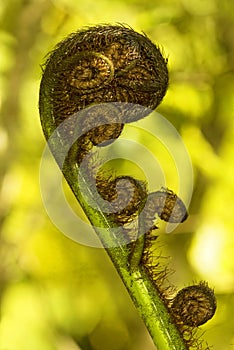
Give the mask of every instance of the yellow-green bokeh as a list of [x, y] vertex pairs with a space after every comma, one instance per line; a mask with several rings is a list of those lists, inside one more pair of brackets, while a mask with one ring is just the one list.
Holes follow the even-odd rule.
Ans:
[[[163, 253], [171, 256], [170, 263], [175, 272], [171, 279], [179, 288], [196, 280], [205, 279], [216, 291], [218, 302], [217, 315], [201, 329], [206, 331], [203, 337], [216, 350], [234, 350], [233, 320], [234, 304], [234, 240], [233, 236], [234, 160], [234, 3], [229, 0], [179, 0], [154, 1], [144, 0], [88, 0], [84, 1], [70, 0], [8, 0], [0, 2], [1, 26], [0, 34], [0, 210], [0, 350], [132, 350], [150, 350], [155, 348], [127, 293], [103, 250], [82, 246], [70, 240], [57, 230], [48, 218], [40, 197], [39, 174], [40, 160], [45, 143], [40, 125], [38, 109], [38, 96], [41, 73], [40, 65], [44, 62], [44, 56], [65, 36], [81, 27], [101, 23], [126, 23], [138, 31], [143, 31], [162, 48], [169, 60], [170, 80], [169, 89], [158, 111], [176, 127], [189, 151], [194, 171], [194, 187], [189, 219], [171, 234], [160, 237]], [[166, 170], [168, 183], [172, 187], [176, 187], [175, 168], [168, 166], [167, 155], [162, 149], [160, 161]], [[141, 178], [142, 172], [132, 167], [131, 172]], [[127, 173], [127, 167], [124, 163], [117, 168]], [[150, 145], [150, 141], [141, 135], [142, 142]], [[73, 203], [72, 196], [66, 187], [67, 197]], [[129, 126], [129, 134], [134, 130]]]

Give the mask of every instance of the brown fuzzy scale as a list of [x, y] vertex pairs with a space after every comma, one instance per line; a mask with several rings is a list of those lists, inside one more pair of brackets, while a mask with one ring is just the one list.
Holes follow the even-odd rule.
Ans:
[[[165, 263], [164, 259], [159, 255], [155, 256], [154, 241], [159, 237], [151, 229], [146, 235], [144, 250], [142, 255], [141, 262], [142, 267], [145, 269], [152, 282], [160, 297], [163, 301], [166, 307], [169, 305], [169, 302], [175, 292], [175, 287], [169, 284], [168, 280], [168, 276], [171, 274], [171, 270], [169, 268]], [[156, 225], [153, 229], [157, 229]]]
[[144, 250], [142, 258], [142, 264], [146, 269], [149, 275], [160, 294], [168, 305], [170, 296], [174, 290], [174, 287], [169, 287], [165, 288], [164, 283], [168, 275], [168, 271], [167, 267], [155, 262], [155, 258], [152, 250], [153, 242], [158, 238], [154, 231], [157, 227], [154, 223], [156, 214], [165, 221], [176, 223], [183, 222], [188, 216], [186, 208], [183, 202], [173, 191], [164, 188], [159, 191], [148, 194], [143, 213], [142, 214], [139, 219], [145, 231], [145, 241]]

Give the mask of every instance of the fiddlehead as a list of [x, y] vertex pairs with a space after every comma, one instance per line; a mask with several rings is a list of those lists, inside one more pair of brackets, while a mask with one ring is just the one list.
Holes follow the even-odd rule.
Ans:
[[[73, 191], [88, 214], [90, 206], [84, 205], [83, 195], [77, 186], [77, 173], [84, 184], [88, 193], [97, 204], [97, 208], [89, 218], [92, 223], [93, 216], [99, 216], [105, 228], [120, 227], [122, 233], [127, 234], [126, 226], [137, 218], [139, 230], [130, 236], [134, 242], [118, 250], [107, 250], [115, 265], [139, 308], [144, 306], [148, 311], [140, 309], [152, 334], [155, 322], [152, 318], [154, 311], [158, 316], [162, 313], [166, 331], [154, 337], [155, 344], [164, 344], [168, 350], [174, 342], [179, 349], [187, 349], [189, 345], [183, 338], [183, 333], [176, 323], [184, 323], [177, 316], [176, 298], [172, 301], [166, 298], [162, 285], [159, 281], [159, 274], [155, 273], [157, 265], [151, 264], [152, 253], [148, 252], [155, 237], [152, 231], [158, 227], [154, 224], [155, 216], [169, 222], [183, 222], [187, 216], [187, 211], [182, 201], [171, 191], [165, 189], [148, 194], [146, 184], [129, 176], [106, 176], [102, 172], [98, 173], [98, 163], [93, 162], [90, 153], [96, 155], [98, 147], [104, 147], [119, 137], [125, 124], [138, 120], [148, 115], [162, 100], [168, 85], [167, 61], [163, 57], [160, 51], [146, 36], [135, 32], [130, 28], [118, 25], [114, 26], [104, 25], [79, 31], [58, 44], [45, 63], [40, 91], [40, 100], [39, 104], [42, 126], [56, 159]], [[157, 299], [159, 294], [159, 314], [148, 306], [154, 303], [153, 296]], [[144, 297], [150, 302], [146, 303], [136, 292], [134, 288], [142, 292], [151, 291]], [[61, 149], [57, 149], [59, 145], [64, 147], [65, 161], [59, 162]], [[105, 244], [106, 236], [100, 233], [100, 238]], [[166, 271], [160, 273], [160, 280], [166, 276]], [[54, 133], [56, 137], [51, 139]]]
[[181, 324], [186, 326], [197, 327], [205, 323], [212, 318], [215, 312], [216, 308], [216, 303], [214, 294], [213, 290], [209, 288], [206, 282], [200, 282], [199, 284], [186, 287], [180, 290], [177, 294], [172, 300], [170, 307], [171, 312], [172, 310], [173, 317], [177, 319], [178, 324]]
[[[83, 116], [83, 120], [77, 120], [81, 129], [82, 139], [78, 144], [82, 150], [77, 152], [79, 158], [81, 153], [85, 154], [85, 146], [88, 152], [92, 144], [97, 145], [109, 140], [117, 138], [120, 134], [124, 123], [134, 121], [142, 117], [158, 106], [165, 94], [168, 84], [168, 78], [167, 65], [159, 49], [145, 36], [135, 32], [131, 29], [123, 26], [110, 26], [106, 25], [91, 28], [72, 34], [58, 45], [47, 60], [44, 71], [42, 82], [47, 88], [47, 97], [51, 104], [51, 111], [55, 126], [59, 125], [66, 119], [89, 106], [95, 105], [95, 108], [86, 110]], [[123, 102], [122, 106], [115, 112], [115, 118], [111, 112], [110, 124], [108, 124], [109, 110], [99, 112], [101, 108], [98, 104]], [[82, 126], [88, 123], [92, 124], [93, 119], [102, 125], [85, 132]], [[67, 134], [75, 128], [74, 124], [68, 126]], [[130, 111], [126, 103], [131, 103], [132, 107]], [[146, 107], [145, 109], [136, 107], [138, 105]], [[125, 113], [127, 108], [129, 113]], [[99, 135], [97, 140], [95, 135]]]
[[[51, 117], [54, 122], [54, 126], [58, 126], [66, 120], [62, 131], [65, 142], [69, 142], [69, 137], [74, 133], [74, 129], [79, 129], [79, 136], [69, 151], [67, 160], [72, 163], [76, 161], [79, 165], [94, 146], [104, 146], [116, 139], [121, 133], [124, 123], [134, 121], [144, 117], [161, 102], [168, 85], [167, 63], [158, 48], [145, 36], [135, 32], [131, 29], [123, 26], [110, 26], [106, 25], [90, 28], [73, 34], [59, 44], [46, 61], [41, 87], [46, 86], [47, 90], [47, 97], [51, 105]], [[129, 177], [113, 179], [109, 181], [99, 176], [96, 181], [97, 189], [103, 198], [112, 201], [118, 195], [112, 191], [118, 182], [127, 184], [125, 189], [121, 186], [125, 198], [130, 188], [135, 187], [129, 206], [122, 210], [117, 208], [123, 201], [119, 192], [119, 200], [114, 203], [116, 213], [114, 220], [120, 223], [128, 222], [133, 214], [137, 212], [139, 207], [139, 200], [146, 197], [146, 190], [144, 185], [138, 181]], [[77, 112], [77, 119], [68, 119]], [[87, 169], [89, 178], [92, 172]], [[42, 118], [42, 126], [45, 123]], [[44, 129], [45, 135], [48, 131]]]

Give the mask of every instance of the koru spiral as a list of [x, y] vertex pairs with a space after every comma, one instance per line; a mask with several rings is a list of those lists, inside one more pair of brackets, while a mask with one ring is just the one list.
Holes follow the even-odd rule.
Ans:
[[[140, 34], [128, 27], [120, 25], [103, 25], [85, 29], [72, 34], [56, 46], [54, 50], [47, 59], [43, 68], [43, 76], [41, 84], [41, 92], [46, 85], [47, 98], [50, 102], [54, 124], [58, 127], [64, 120], [68, 120], [63, 131], [64, 143], [72, 135], [75, 129], [79, 128], [80, 136], [69, 150], [68, 159], [75, 161], [80, 164], [89, 151], [95, 146], [104, 146], [120, 136], [124, 124], [144, 117], [159, 105], [163, 98], [168, 86], [168, 77], [167, 62], [156, 45], [152, 43], [146, 35]], [[146, 198], [147, 194], [146, 186], [141, 182], [129, 177], [121, 177], [110, 179], [102, 177], [97, 178], [96, 183], [97, 190], [104, 199], [110, 201], [116, 209], [116, 215], [111, 215], [115, 222], [126, 223], [138, 212], [139, 200]], [[131, 202], [122, 210], [118, 210], [118, 202], [123, 208], [123, 199], [133, 186], [135, 188]], [[119, 182], [118, 191], [118, 201], [116, 200], [117, 194], [114, 188]], [[75, 114], [79, 116], [75, 119], [68, 119]], [[93, 172], [88, 169], [88, 177]]]
[[[56, 46], [55, 50], [51, 53], [44, 66], [42, 86], [46, 86], [47, 96], [51, 104], [54, 121], [57, 126], [71, 115], [83, 110], [76, 122], [81, 131], [90, 126], [89, 132], [82, 132], [82, 136], [78, 142], [78, 161], [82, 160], [83, 156], [95, 145], [102, 145], [106, 141], [117, 138], [121, 133], [124, 123], [134, 121], [141, 118], [149, 113], [159, 105], [163, 98], [168, 86], [168, 77], [167, 62], [162, 55], [158, 47], [153, 44], [146, 36], [138, 33], [130, 28], [120, 25], [113, 26], [109, 25], [103, 25], [81, 30], [69, 36]], [[70, 130], [66, 130], [67, 136], [73, 131], [75, 125], [70, 125]], [[96, 123], [102, 123], [98, 128], [91, 127]], [[117, 101], [118, 107], [113, 107]]]
[[[43, 104], [42, 100], [46, 99], [50, 106], [51, 118], [54, 122], [54, 129], [67, 121], [64, 128], [60, 130], [64, 144], [69, 141], [75, 130], [79, 129], [79, 136], [69, 150], [66, 160], [75, 163], [80, 167], [83, 161], [95, 146], [103, 147], [112, 142], [120, 136], [125, 123], [129, 123], [145, 117], [160, 104], [166, 92], [168, 85], [167, 59], [164, 58], [160, 50], [146, 35], [137, 33], [129, 27], [121, 25], [102, 25], [84, 29], [70, 35], [56, 46], [47, 59], [43, 67], [43, 73], [40, 92], [40, 115], [44, 115]], [[155, 267], [150, 260], [152, 256], [148, 251], [153, 242], [157, 237], [152, 232], [157, 229], [155, 222], [156, 218], [173, 223], [183, 222], [188, 216], [186, 208], [182, 200], [170, 190], [164, 188], [149, 194], [145, 183], [128, 176], [121, 176], [105, 175], [97, 171], [95, 162], [88, 162], [84, 176], [92, 182], [105, 204], [102, 210], [108, 217], [112, 219], [115, 225], [124, 226], [138, 216], [139, 226], [144, 228], [145, 240], [141, 263], [151, 277], [162, 297], [166, 296], [157, 284], [162, 278], [155, 277]], [[181, 326], [197, 327], [212, 317], [216, 308], [214, 293], [205, 282], [182, 289], [173, 299], [167, 298], [166, 304], [174, 320], [182, 330]], [[70, 117], [76, 115], [75, 119]]]
[[212, 318], [215, 312], [216, 308], [216, 302], [213, 290], [209, 288], [206, 282], [200, 282], [199, 284], [186, 287], [180, 290], [174, 298], [170, 307], [173, 315], [177, 320], [177, 323], [179, 323], [193, 327], [199, 326], [205, 323]]

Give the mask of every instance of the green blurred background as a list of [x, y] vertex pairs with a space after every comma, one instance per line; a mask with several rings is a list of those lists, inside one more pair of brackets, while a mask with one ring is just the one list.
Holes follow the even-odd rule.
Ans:
[[180, 133], [189, 152], [194, 168], [194, 191], [190, 209], [190, 218], [173, 234], [162, 237], [163, 253], [171, 256], [171, 266], [175, 272], [171, 279], [179, 288], [195, 280], [206, 279], [215, 290], [219, 302], [215, 317], [202, 328], [203, 337], [214, 350], [234, 350], [234, 245], [233, 230], [234, 208], [234, 34], [234, 2], [230, 0], [165, 0], [102, 0], [96, 1], [80, 0], [0, 0], [0, 111], [1, 115], [0, 134], [0, 285], [0, 350], [151, 350], [155, 348], [124, 287], [103, 249], [91, 248], [75, 243], [58, 231], [48, 217], [41, 201], [39, 182], [39, 165], [45, 142], [40, 125], [38, 109], [38, 94], [41, 75], [41, 65], [46, 54], [65, 36], [83, 26], [101, 23], [126, 23], [138, 31], [143, 31], [155, 42], [160, 44], [169, 60], [170, 86], [167, 95], [158, 111], [169, 119]]

